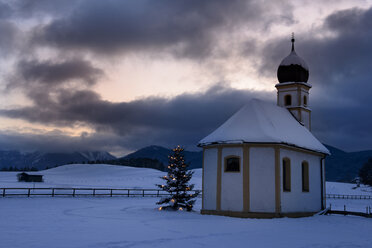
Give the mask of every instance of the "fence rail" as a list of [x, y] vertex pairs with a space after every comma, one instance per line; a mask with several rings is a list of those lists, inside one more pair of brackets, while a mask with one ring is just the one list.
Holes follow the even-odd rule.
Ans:
[[348, 211], [346, 205], [343, 206], [343, 210], [336, 210], [332, 209], [332, 205], [331, 204], [328, 208], [322, 211], [321, 215], [335, 214], [344, 215], [350, 215], [359, 216], [363, 217], [372, 218], [372, 214], [371, 207], [369, 206], [366, 207], [365, 212], [361, 211]]
[[372, 199], [372, 195], [351, 195], [335, 194], [326, 194], [326, 198], [333, 199], [361, 199], [359, 200], [366, 199]]
[[[70, 196], [74, 197], [79, 196], [110, 196], [108, 197], [117, 196], [141, 196], [143, 197], [148, 196], [152, 196], [159, 197], [169, 195], [169, 193], [165, 191], [158, 189], [147, 189], [125, 188], [0, 188], [0, 197], [13, 196], [28, 196], [26, 197], [35, 196]], [[331, 194], [326, 194], [326, 198], [331, 199], [358, 199], [362, 200], [367, 199], [372, 199], [372, 195], [353, 195]], [[198, 192], [201, 197], [202, 191], [200, 190], [193, 190], [187, 192], [194, 193]]]
[[[143, 197], [150, 196], [154, 197], [158, 197], [170, 195], [171, 194], [167, 192], [159, 189], [138, 189], [130, 188], [132, 189], [124, 188], [0, 188], [0, 196], [4, 197], [9, 196], [25, 196], [29, 197], [34, 196], [49, 196], [53, 197], [58, 196], [70, 196], [74, 197], [81, 196], [107, 196], [111, 197], [116, 196], [124, 196], [131, 197], [129, 196]], [[201, 190], [192, 190], [187, 192], [191, 194], [199, 192], [200, 194]]]

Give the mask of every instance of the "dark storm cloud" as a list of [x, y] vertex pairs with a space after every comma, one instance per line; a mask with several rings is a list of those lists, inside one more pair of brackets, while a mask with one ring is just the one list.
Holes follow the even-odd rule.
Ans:
[[8, 3], [1, 1], [0, 2], [0, 19], [5, 19], [11, 17], [13, 13], [13, 9], [12, 8]]
[[[128, 102], [116, 103], [103, 100], [99, 94], [86, 88], [103, 76], [104, 72], [85, 60], [76, 59], [32, 60], [20, 58], [16, 73], [11, 81], [13, 86], [24, 91], [32, 102], [32, 106], [0, 110], [0, 115], [40, 124], [76, 127], [83, 125], [93, 128], [96, 133], [76, 138], [54, 133], [36, 135], [0, 134], [0, 144], [4, 140], [26, 147], [46, 148], [55, 145], [56, 149], [109, 149], [114, 146], [136, 149], [146, 145], [156, 144], [168, 146], [180, 143], [193, 147], [198, 140], [222, 123], [250, 98], [255, 97], [274, 101], [276, 94], [231, 89], [220, 85], [198, 94], [184, 94], [170, 99], [154, 97]], [[34, 0], [30, 1], [17, 1], [17, 5], [11, 5], [19, 17], [37, 16], [42, 13], [53, 17], [47, 25], [42, 24], [33, 30], [34, 47], [48, 45], [58, 52], [83, 54], [88, 51], [109, 56], [127, 52], [164, 52], [180, 57], [198, 58], [210, 55], [223, 37], [245, 26], [251, 32], [268, 30], [273, 23], [294, 23], [290, 5], [284, 2], [225, 0], [206, 1], [188, 0], [175, 1], [171, 0], [105, 1], [91, 0], [63, 1]], [[296, 52], [307, 61], [310, 68], [310, 83], [314, 86], [309, 97], [312, 111], [312, 130], [321, 141], [347, 149], [372, 148], [372, 122], [370, 105], [372, 54], [372, 9], [354, 9], [335, 12], [327, 17], [321, 27], [307, 32], [296, 32]], [[289, 36], [263, 43], [247, 40], [243, 52], [250, 58], [257, 56], [263, 60], [260, 72], [266, 76], [275, 77], [278, 64], [290, 51]], [[0, 32], [8, 34], [0, 36], [0, 49], [14, 43], [17, 32], [17, 27], [6, 19], [15, 15], [2, 10], [0, 4]]]
[[30, 133], [25, 130], [25, 132], [21, 131], [20, 132], [8, 131], [0, 131], [0, 150], [17, 150], [29, 152], [35, 151], [52, 152], [61, 152], [84, 151], [99, 151], [108, 150], [112, 151], [114, 147], [121, 147], [125, 144], [123, 139], [117, 136], [110, 134], [98, 134], [75, 136], [70, 136], [64, 132], [57, 130], [39, 133]]
[[76, 87], [76, 83], [81, 86], [91, 86], [97, 82], [104, 74], [102, 70], [93, 66], [89, 61], [74, 58], [60, 62], [56, 62], [49, 60], [43, 61], [35, 60], [22, 60], [17, 64], [15, 73], [8, 78], [7, 89], [18, 88], [22, 88], [28, 96], [35, 99], [34, 97], [36, 93], [36, 99], [43, 95], [43, 98], [49, 94], [54, 90], [69, 85], [69, 83], [74, 82]]
[[[340, 146], [346, 149], [362, 149], [366, 147], [372, 148], [372, 134], [371, 130], [372, 122], [370, 102], [370, 94], [372, 90], [372, 76], [371, 72], [372, 64], [372, 33], [370, 29], [372, 22], [372, 9], [360, 9], [354, 8], [333, 13], [326, 18], [322, 27], [309, 33], [300, 33], [296, 35], [296, 52], [308, 63], [310, 70], [309, 83], [314, 86], [311, 92], [313, 115], [313, 131], [319, 134], [323, 141]], [[289, 54], [290, 48], [290, 38], [286, 37], [281, 39], [268, 42], [263, 50], [264, 62], [259, 70], [266, 75], [275, 76], [276, 70], [282, 58]]]
[[[352, 9], [336, 12], [327, 17], [321, 29], [316, 29], [309, 33], [300, 33], [296, 35], [296, 41], [295, 45], [297, 53], [304, 58], [310, 68], [310, 81], [315, 83], [318, 81], [326, 81], [328, 86], [331, 83], [343, 84], [348, 79], [352, 79], [367, 76], [372, 64], [371, 56], [372, 54], [372, 48], [371, 44], [372, 38], [372, 32], [369, 30], [372, 23], [372, 8], [367, 10], [357, 9]], [[261, 72], [270, 75], [274, 75], [280, 62], [290, 51], [290, 40], [288, 36], [282, 38], [269, 41], [262, 51], [262, 58], [265, 60], [261, 67]], [[332, 35], [322, 35], [327, 33]], [[288, 51], [287, 53], [282, 51]]]
[[0, 57], [2, 57], [6, 56], [10, 54], [14, 51], [17, 46], [19, 42], [20, 32], [16, 25], [6, 20], [1, 20], [0, 18]]
[[[56, 116], [62, 113], [54, 112], [54, 108], [58, 108], [58, 104], [66, 105], [66, 107], [72, 104], [77, 106], [80, 102], [84, 102], [88, 99], [92, 101], [99, 97], [95, 92], [83, 90], [93, 85], [104, 76], [104, 72], [100, 69], [95, 67], [88, 61], [76, 58], [72, 58], [61, 62], [30, 60], [23, 60], [18, 63], [15, 73], [9, 77], [7, 85], [7, 90], [20, 89], [34, 103], [34, 107], [27, 107], [20, 109], [17, 115], [28, 116], [25, 118], [34, 122], [40, 119], [42, 122], [52, 116]], [[63, 111], [64, 106], [59, 106], [60, 111]], [[34, 112], [37, 108], [39, 111]], [[66, 111], [66, 116], [69, 114]], [[63, 122], [68, 124], [68, 121]]]
[[104, 74], [102, 70], [94, 67], [89, 61], [78, 59], [74, 59], [66, 60], [62, 62], [45, 61], [31, 60], [23, 60], [18, 63], [17, 70], [17, 75], [21, 76], [23, 80], [28, 83], [34, 82], [45, 85], [51, 85], [49, 86], [64, 84], [67, 82], [75, 80], [82, 81], [88, 85], [92, 85], [96, 83], [97, 79]]
[[61, 1], [51, 0], [14, 0], [10, 3], [14, 13], [17, 17], [26, 18], [30, 18], [36, 16], [40, 17], [40, 15], [50, 15], [54, 17], [64, 15], [69, 12], [73, 10], [73, 9], [80, 0], [65, 0]]
[[20, 33], [19, 29], [16, 24], [15, 24], [9, 20], [13, 15], [13, 10], [11, 6], [7, 3], [3, 1], [0, 1], [0, 57], [3, 57], [8, 55], [12, 53], [15, 49], [19, 43]]
[[194, 147], [199, 139], [206, 135], [223, 122], [233, 113], [253, 97], [269, 99], [274, 99], [274, 95], [270, 97], [268, 93], [237, 90], [218, 85], [201, 94], [185, 94], [169, 99], [153, 97], [130, 102], [114, 103], [102, 100], [97, 94], [91, 91], [60, 91], [54, 98], [42, 103], [35, 102], [36, 106], [7, 110], [0, 110], [0, 115], [12, 118], [17, 118], [33, 122], [65, 126], [86, 125], [92, 127], [98, 132], [112, 132], [125, 139], [121, 144], [128, 148], [136, 148], [146, 145], [156, 144], [167, 145], [180, 143]]
[[[177, 55], [189, 57], [195, 56], [200, 57], [211, 53], [223, 32], [227, 30], [231, 31], [241, 25], [248, 25], [254, 30], [267, 27], [274, 22], [287, 22], [292, 19], [291, 6], [283, 1], [279, 4], [274, 4], [267, 1], [262, 2], [241, 0], [208, 0], [204, 1], [194, 0], [162, 0], [156, 1], [148, 0], [126, 1], [105, 1], [91, 0], [81, 2], [70, 15], [53, 21], [35, 33], [36, 43], [40, 42], [54, 46], [72, 49], [83, 49], [101, 53], [112, 54], [119, 51], [140, 51], [154, 49], [166, 49]], [[279, 14], [274, 11], [285, 7], [287, 11]]]

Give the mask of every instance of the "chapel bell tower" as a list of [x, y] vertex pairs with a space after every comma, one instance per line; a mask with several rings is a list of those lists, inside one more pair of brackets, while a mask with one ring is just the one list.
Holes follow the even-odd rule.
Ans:
[[304, 60], [297, 55], [294, 48], [294, 43], [295, 41], [293, 33], [291, 38], [292, 46], [291, 51], [289, 55], [283, 59], [278, 68], [277, 72], [277, 76], [279, 83], [274, 86], [277, 88], [277, 105], [283, 107], [287, 108], [297, 120], [307, 128], [311, 131], [311, 111], [309, 107], [309, 91], [312, 86], [307, 83], [309, 76], [309, 70], [307, 65]]

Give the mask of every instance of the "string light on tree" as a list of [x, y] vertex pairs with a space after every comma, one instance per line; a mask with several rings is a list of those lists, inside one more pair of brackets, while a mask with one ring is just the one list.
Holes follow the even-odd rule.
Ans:
[[168, 175], [160, 178], [166, 181], [166, 185], [156, 185], [160, 188], [168, 192], [169, 196], [163, 198], [156, 204], [163, 205], [160, 210], [164, 209], [179, 210], [184, 210], [191, 211], [195, 202], [195, 198], [200, 192], [188, 192], [193, 190], [194, 186], [193, 184], [189, 185], [189, 182], [194, 172], [186, 170], [189, 164], [185, 163], [184, 150], [182, 147], [178, 146], [171, 150], [174, 152], [168, 156], [169, 161], [168, 168]]

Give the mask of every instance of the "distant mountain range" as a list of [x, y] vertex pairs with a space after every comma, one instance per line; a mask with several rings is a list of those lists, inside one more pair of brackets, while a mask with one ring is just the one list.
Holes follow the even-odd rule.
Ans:
[[[367, 151], [353, 152], [346, 152], [331, 146], [325, 145], [330, 151], [332, 155], [327, 157], [325, 162], [326, 164], [326, 180], [330, 181], [349, 182], [358, 176], [359, 170], [362, 166], [368, 159], [372, 157], [372, 150]], [[155, 159], [161, 162], [166, 166], [168, 162], [168, 156], [171, 150], [163, 147], [157, 146], [150, 146], [141, 149], [120, 159], [147, 158]], [[202, 152], [189, 152], [185, 151], [185, 156], [190, 165], [190, 168], [202, 168]]]
[[[124, 159], [128, 160], [129, 159], [148, 158], [157, 160], [163, 164], [164, 164], [164, 168], [166, 168], [168, 164], [168, 156], [172, 151], [171, 149], [163, 148], [165, 147], [158, 146], [152, 145], [154, 146], [149, 146], [138, 150], [135, 152], [121, 158], [119, 159]], [[202, 151], [198, 152], [185, 151], [184, 153], [185, 155], [186, 161], [189, 165], [190, 170], [191, 169], [200, 168], [202, 167]]]
[[[21, 169], [26, 168], [33, 168], [40, 170], [70, 163], [90, 163], [94, 162], [105, 163], [138, 167], [152, 168], [165, 171], [168, 163], [168, 156], [172, 150], [159, 146], [148, 146], [121, 158], [116, 158], [109, 153], [104, 151], [88, 152], [58, 153], [44, 153], [40, 152], [26, 153], [22, 153], [18, 151], [0, 151], [0, 169], [12, 167]], [[372, 151], [346, 152], [331, 146], [325, 145], [331, 151], [332, 155], [326, 158], [326, 180], [331, 181], [348, 182], [354, 179], [358, 174], [360, 168], [372, 155]], [[197, 152], [185, 151], [186, 162], [189, 162], [189, 169], [202, 168], [202, 151]]]
[[359, 170], [363, 165], [363, 164], [367, 162], [368, 158], [372, 158], [372, 150], [353, 152], [346, 152], [331, 146], [325, 145], [330, 151], [332, 155], [327, 157], [325, 162], [326, 164], [325, 168], [326, 170], [326, 180], [328, 181], [345, 182], [349, 182], [358, 176]]
[[37, 170], [41, 170], [54, 167], [61, 165], [72, 163], [86, 163], [90, 161], [102, 160], [106, 160], [117, 159], [107, 152], [102, 151], [88, 152], [57, 153], [46, 153], [40, 152], [22, 153], [18, 151], [0, 151], [0, 169], [7, 169], [11, 168], [22, 169], [26, 168], [30, 169], [33, 168]]

